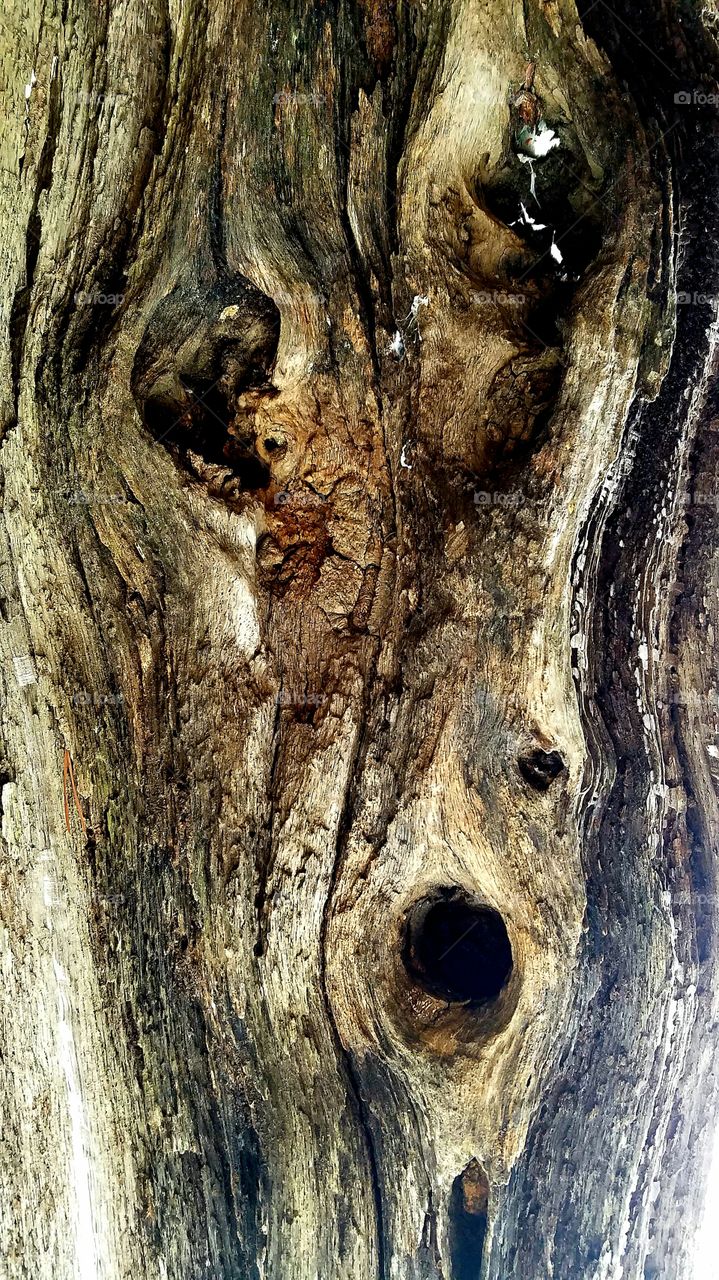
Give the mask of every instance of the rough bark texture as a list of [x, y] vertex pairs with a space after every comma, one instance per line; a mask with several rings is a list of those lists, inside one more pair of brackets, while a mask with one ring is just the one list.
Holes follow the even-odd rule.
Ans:
[[714, 13], [694, 4], [550, 0], [375, 0], [174, 2], [17, 0], [3, 21], [0, 65], [7, 108], [2, 152], [2, 761], [2, 1178], [0, 1251], [7, 1280], [520, 1280], [687, 1280], [718, 1106], [716, 1073], [719, 405], [713, 385], [719, 180]]

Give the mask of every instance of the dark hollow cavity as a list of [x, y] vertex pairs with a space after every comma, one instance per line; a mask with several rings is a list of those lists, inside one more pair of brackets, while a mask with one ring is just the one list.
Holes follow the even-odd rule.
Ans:
[[503, 919], [497, 911], [487, 905], [476, 903], [458, 890], [446, 889], [437, 895], [420, 900], [410, 911], [407, 920], [404, 953], [405, 964], [411, 976], [427, 991], [449, 1002], [489, 1003], [497, 999], [511, 975], [513, 960], [511, 946]]
[[541, 791], [546, 791], [550, 785], [565, 769], [564, 761], [558, 751], [545, 752], [539, 748], [517, 759], [518, 767], [524, 779], [534, 788]]
[[267, 489], [271, 480], [270, 468], [257, 452], [254, 414], [257, 398], [276, 395], [270, 381], [279, 339], [280, 317], [275, 304], [240, 275], [220, 279], [209, 286], [178, 286], [156, 306], [134, 360], [131, 389], [147, 429], [181, 466], [196, 473], [199, 466], [223, 468], [230, 474], [224, 478], [208, 477], [216, 496], [232, 497], [236, 491]]

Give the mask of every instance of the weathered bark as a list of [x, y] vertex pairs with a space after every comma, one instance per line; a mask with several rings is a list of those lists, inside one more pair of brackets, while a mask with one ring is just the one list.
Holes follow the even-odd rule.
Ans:
[[580, 5], [571, 0], [328, 0], [322, 4], [57, 5], [28, 0], [11, 15], [1, 48], [8, 111], [3, 144], [2, 897], [3, 1275], [48, 1280], [143, 1278], [462, 1280], [688, 1277], [716, 1120], [717, 577], [718, 433], [713, 379], [719, 131], [711, 84], [719, 62], [707, 11], [677, 4]]

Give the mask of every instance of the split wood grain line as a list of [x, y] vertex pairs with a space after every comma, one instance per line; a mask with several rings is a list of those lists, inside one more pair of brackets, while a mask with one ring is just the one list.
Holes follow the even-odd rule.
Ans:
[[74, 772], [70, 752], [66, 749], [64, 753], [63, 772], [63, 792], [65, 823], [67, 832], [71, 834], [71, 825], [68, 798], [68, 779], [70, 784], [76, 810], [78, 814], [84, 837], [87, 835], [87, 828], [76, 786]]

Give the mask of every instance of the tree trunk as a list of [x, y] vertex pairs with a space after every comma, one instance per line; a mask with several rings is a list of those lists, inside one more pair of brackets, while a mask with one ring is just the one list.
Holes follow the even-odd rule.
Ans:
[[712, 325], [719, 288], [719, 118], [711, 88], [719, 61], [709, 13], [685, 4], [628, 0], [618, 17], [602, 1], [408, 0], [178, 4], [24, 0], [2, 29], [7, 115], [3, 136], [2, 622], [2, 1183], [0, 1243], [7, 1280], [576, 1280], [689, 1280], [719, 1105], [715, 1055], [719, 729], [717, 694], [719, 426]]

